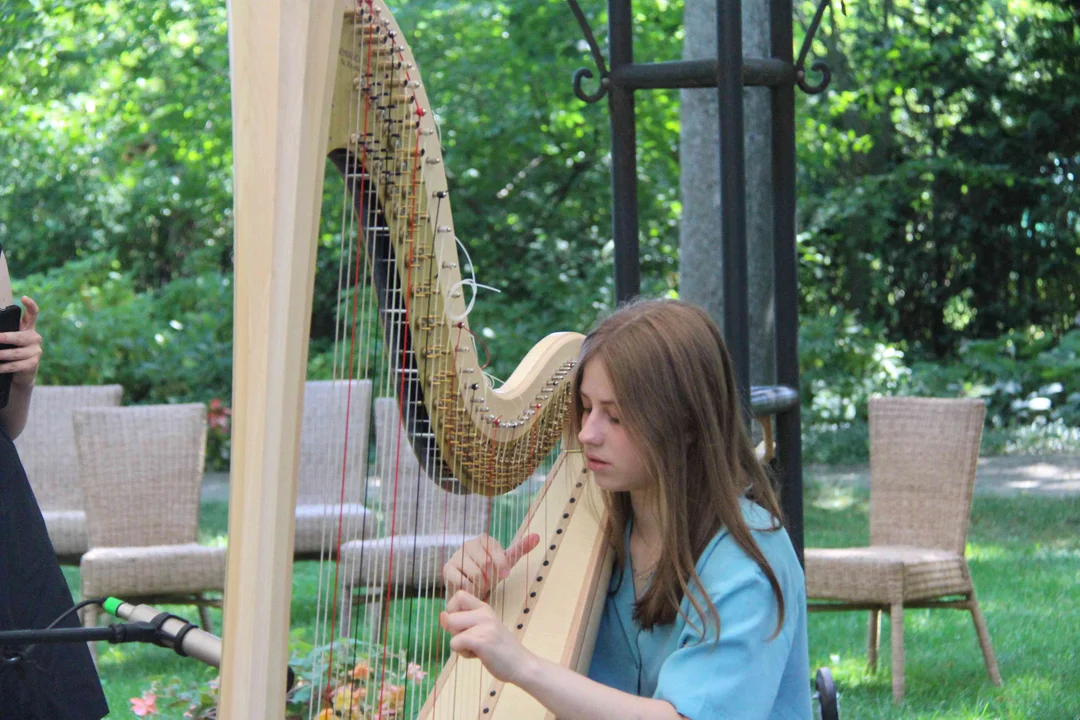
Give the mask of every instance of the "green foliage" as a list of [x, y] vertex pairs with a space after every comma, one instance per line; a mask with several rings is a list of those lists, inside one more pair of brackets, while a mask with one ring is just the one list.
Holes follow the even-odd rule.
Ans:
[[[823, 96], [798, 96], [800, 263], [805, 424], [825, 448], [832, 428], [860, 436], [866, 398], [877, 392], [925, 392], [987, 396], [994, 428], [1015, 425], [1066, 439], [1077, 424], [1074, 348], [1069, 336], [1080, 302], [1080, 225], [1076, 173], [1080, 155], [1080, 14], [1072, 0], [867, 1], [852, 0], [825, 23], [813, 50], [833, 67], [833, 84]], [[217, 0], [25, 1], [0, 12], [0, 49], [6, 65], [0, 88], [0, 237], [20, 287], [42, 303], [46, 351], [42, 382], [122, 382], [129, 402], [230, 399], [232, 186], [226, 7]], [[505, 379], [530, 347], [549, 331], [585, 329], [613, 303], [608, 114], [604, 104], [584, 105], [571, 95], [570, 74], [593, 63], [563, 0], [506, 0], [457, 5], [440, 0], [416, 0], [394, 10], [415, 53], [440, 124], [457, 230], [483, 282], [503, 292], [481, 290], [471, 320], [491, 356], [490, 373]], [[637, 113], [643, 293], [677, 293], [679, 95], [651, 91], [638, 96]], [[313, 306], [309, 375], [324, 378], [350, 363], [341, 347], [333, 354], [340, 307], [352, 302], [353, 288], [339, 289], [341, 181], [331, 172], [326, 183]], [[643, 62], [676, 59], [682, 51], [682, 2], [651, 0], [635, 3], [635, 57]], [[585, 9], [603, 47], [607, 17], [597, 4]], [[224, 463], [227, 435], [218, 433], [213, 455]], [[815, 6], [808, 0], [796, 8], [804, 20]], [[353, 368], [373, 367], [370, 356], [352, 360]], [[1010, 356], [1008, 342], [1035, 354]]]
[[1034, 325], [1057, 337], [1074, 324], [1080, 286], [1080, 211], [1076, 173], [1080, 159], [1080, 9], [1072, 2], [902, 0], [888, 3], [850, 2], [850, 16], [836, 16], [818, 46], [834, 70], [833, 86], [824, 95], [806, 99], [800, 130], [800, 174], [803, 227], [801, 247], [805, 309], [816, 315], [838, 307], [885, 331], [890, 342], [905, 342], [917, 357], [949, 358], [965, 338], [993, 338]]
[[882, 342], [880, 329], [867, 328], [856, 323], [851, 315], [836, 314], [825, 317], [810, 317], [802, 323], [800, 334], [800, 362], [803, 385], [802, 398], [803, 411], [810, 424], [846, 422], [866, 417], [866, 402], [874, 394], [897, 394], [905, 388], [910, 372], [903, 362], [904, 354], [895, 347]]
[[952, 395], [959, 394], [986, 398], [988, 403], [988, 423], [994, 427], [1003, 427], [1018, 422], [1029, 425], [1038, 419], [1051, 423], [1059, 421], [1072, 426], [1080, 426], [1080, 330], [1071, 330], [1059, 341], [1042, 333], [1035, 335], [1012, 333], [990, 340], [971, 341], [962, 345], [955, 364], [920, 363], [914, 366], [915, 386], [923, 395]]
[[178, 274], [228, 269], [231, 244], [231, 135], [225, 5], [220, 2], [175, 0], [159, 4], [128, 0], [42, 2], [29, 0], [1, 26], [5, 71], [0, 93], [0, 238], [16, 275], [43, 272], [77, 257], [105, 250], [113, 252], [140, 289], [166, 282]]
[[38, 326], [47, 346], [38, 377], [42, 384], [97, 384], [118, 383], [124, 386], [126, 403], [206, 401], [218, 396], [227, 399], [231, 378], [231, 316], [227, 311], [232, 299], [231, 278], [216, 272], [178, 278], [156, 290], [137, 291], [133, 278], [113, 256], [99, 253], [42, 274], [31, 275], [15, 285], [15, 291], [33, 297], [42, 308]]
[[1080, 443], [1080, 330], [1071, 330], [1059, 339], [1042, 332], [1010, 333], [993, 339], [962, 342], [953, 360], [905, 363], [905, 355], [898, 347], [882, 342], [883, 332], [857, 325], [851, 315], [838, 313], [832, 316], [807, 318], [800, 334], [805, 461], [812, 463], [864, 463], [868, 457], [867, 400], [876, 395], [904, 395], [983, 398], [987, 404], [987, 423], [982, 450], [987, 453], [1078, 452]]

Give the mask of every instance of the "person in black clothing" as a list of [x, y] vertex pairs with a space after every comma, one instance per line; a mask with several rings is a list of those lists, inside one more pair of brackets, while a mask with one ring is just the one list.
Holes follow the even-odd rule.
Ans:
[[[43, 629], [73, 607], [73, 600], [57, 560], [42, 515], [13, 442], [24, 427], [42, 351], [41, 338], [35, 329], [38, 307], [30, 297], [21, 298], [25, 309], [18, 331], [0, 333], [0, 345], [13, 346], [0, 350], [0, 374], [12, 373], [9, 402], [0, 412], [0, 630]], [[110, 713], [86, 642], [59, 644], [43, 644], [29, 648], [0, 648], [0, 720], [99, 720]], [[9, 305], [12, 298], [6, 264], [0, 249], [0, 305]], [[79, 627], [78, 617], [74, 612], [56, 626]]]

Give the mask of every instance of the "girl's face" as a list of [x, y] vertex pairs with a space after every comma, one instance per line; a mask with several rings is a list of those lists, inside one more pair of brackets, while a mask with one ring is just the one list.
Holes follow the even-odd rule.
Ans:
[[621, 422], [617, 403], [606, 368], [599, 360], [592, 360], [585, 366], [579, 391], [581, 396], [583, 411], [578, 439], [582, 446], [587, 462], [587, 466], [593, 473], [599, 487], [610, 492], [648, 490], [653, 485], [638, 448]]

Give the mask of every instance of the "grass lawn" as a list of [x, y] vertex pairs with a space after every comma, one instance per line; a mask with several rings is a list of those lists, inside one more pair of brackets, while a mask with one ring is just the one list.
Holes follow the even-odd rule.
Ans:
[[[840, 689], [843, 720], [885, 718], [1028, 718], [1037, 720], [1080, 719], [1080, 660], [1077, 649], [1080, 624], [1080, 498], [979, 498], [974, 507], [967, 554], [1005, 684], [996, 689], [987, 679], [970, 614], [957, 611], [909, 611], [905, 617], [907, 700], [899, 709], [892, 705], [888, 619], [883, 619], [879, 672], [873, 676], [865, 671], [866, 613], [812, 613], [809, 623], [812, 668], [830, 666]], [[176, 676], [191, 687], [212, 678], [213, 670], [157, 647], [128, 645], [101, 648], [99, 670], [114, 718], [132, 717], [128, 698], [139, 696], [153, 679]], [[865, 491], [814, 486], [806, 490], [806, 542], [817, 547], [864, 544], [868, 537], [868, 496]], [[294, 628], [313, 623], [318, 564], [303, 561], [296, 566], [292, 614]], [[221, 542], [225, 532], [227, 512], [223, 502], [203, 504], [202, 540]], [[77, 569], [64, 568], [77, 597]], [[183, 616], [198, 618], [192, 608], [170, 608]], [[183, 717], [180, 711], [155, 717]], [[212, 614], [220, 630], [220, 612]]]

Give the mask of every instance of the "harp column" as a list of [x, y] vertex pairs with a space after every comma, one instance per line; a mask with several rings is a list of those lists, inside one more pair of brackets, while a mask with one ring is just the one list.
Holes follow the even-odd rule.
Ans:
[[325, 166], [330, 100], [344, 6], [341, 0], [229, 0], [228, 9], [233, 121], [235, 239], [233, 426], [233, 451], [230, 490], [228, 566], [224, 608], [220, 716], [224, 720], [282, 717], [284, 713], [300, 414], [306, 369], [317, 232]]

